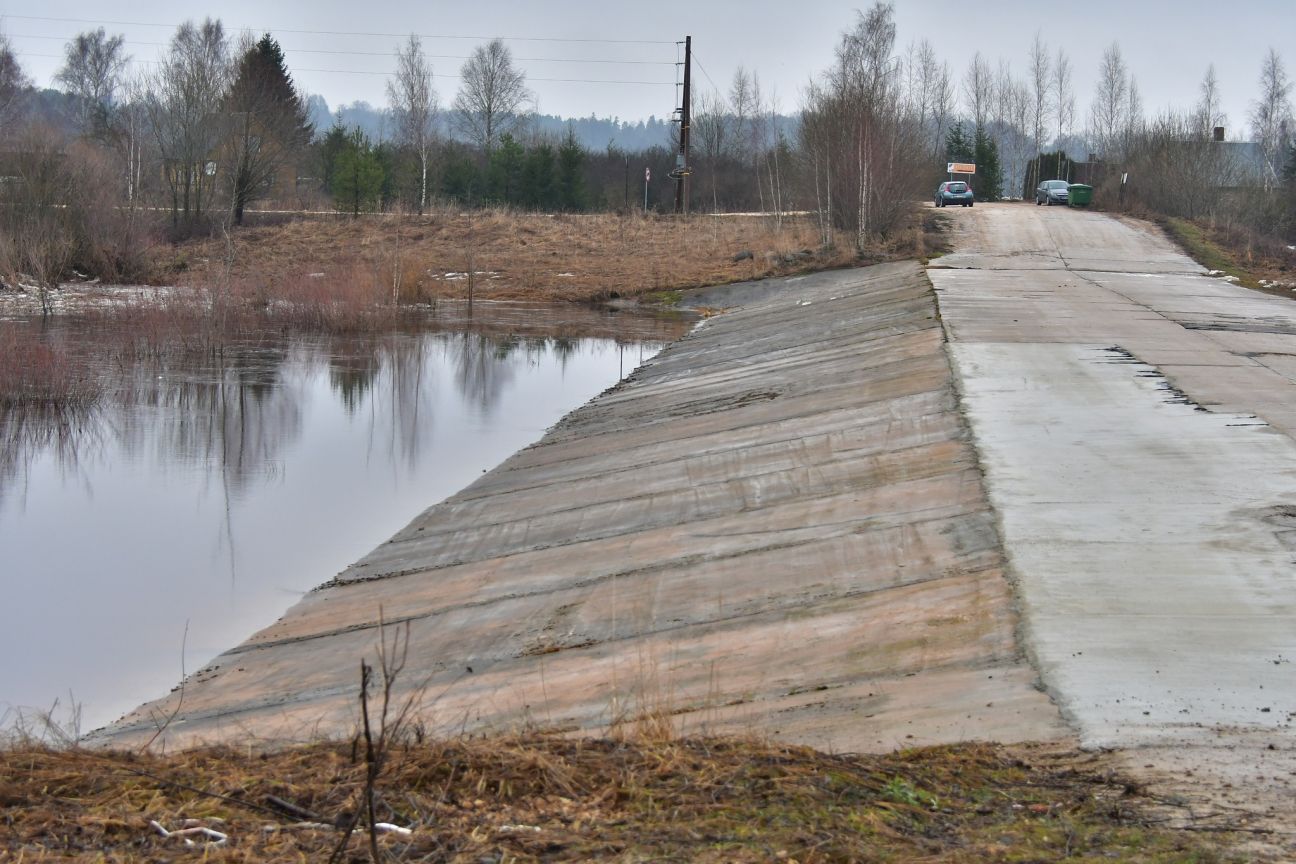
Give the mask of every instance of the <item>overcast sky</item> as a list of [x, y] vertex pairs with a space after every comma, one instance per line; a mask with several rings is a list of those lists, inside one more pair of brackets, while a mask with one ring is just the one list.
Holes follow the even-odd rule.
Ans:
[[[739, 64], [757, 72], [767, 93], [776, 94], [785, 113], [796, 109], [804, 83], [828, 64], [839, 34], [867, 4], [845, 0], [666, 0], [636, 4], [607, 0], [479, 0], [459, 2], [212, 0], [45, 0], [39, 3], [0, 0], [0, 29], [10, 37], [26, 71], [41, 85], [50, 85], [66, 40], [79, 31], [99, 26], [126, 35], [129, 51], [138, 62], [155, 59], [177, 23], [187, 18], [220, 17], [230, 30], [270, 31], [282, 44], [297, 82], [309, 92], [322, 94], [332, 106], [361, 99], [381, 106], [398, 34], [419, 33], [433, 62], [443, 105], [453, 99], [462, 58], [485, 37], [507, 37], [545, 113], [634, 119], [669, 116], [675, 105], [676, 41], [692, 34], [697, 68], [695, 87], [726, 87]], [[1002, 57], [1024, 78], [1030, 42], [1038, 29], [1053, 50], [1064, 44], [1074, 68], [1078, 126], [1084, 123], [1102, 49], [1116, 40], [1139, 84], [1147, 112], [1192, 105], [1207, 64], [1216, 65], [1231, 139], [1243, 133], [1250, 104], [1255, 97], [1261, 56], [1271, 44], [1278, 49], [1290, 74], [1296, 77], [1296, 0], [1181, 0], [1177, 3], [1105, 0], [1065, 3], [1012, 0], [983, 3], [949, 0], [900, 0], [895, 4], [899, 46], [927, 37], [958, 79], [976, 50], [995, 62]]]

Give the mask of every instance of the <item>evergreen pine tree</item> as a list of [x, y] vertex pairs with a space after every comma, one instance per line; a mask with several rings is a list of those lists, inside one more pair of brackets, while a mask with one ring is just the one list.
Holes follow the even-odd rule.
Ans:
[[346, 147], [350, 134], [343, 123], [341, 110], [335, 116], [335, 122], [326, 134], [320, 146], [321, 175], [325, 189], [331, 191], [333, 187], [333, 179], [337, 158]]
[[946, 158], [948, 162], [966, 162], [974, 159], [974, 146], [972, 141], [968, 138], [962, 121], [957, 121], [947, 130], [945, 146], [946, 152]]
[[558, 151], [558, 194], [559, 206], [563, 211], [576, 212], [585, 210], [585, 194], [583, 168], [585, 153], [576, 138], [574, 130], [569, 126], [566, 135]]
[[554, 151], [550, 145], [542, 143], [537, 145], [526, 155], [522, 178], [522, 188], [520, 197], [523, 204], [531, 209], [549, 211], [557, 209], [557, 185], [554, 168]]
[[314, 132], [304, 103], [297, 92], [287, 68], [282, 48], [268, 33], [246, 50], [238, 60], [233, 83], [225, 101], [225, 109], [230, 118], [231, 135], [228, 142], [230, 196], [236, 224], [241, 224], [245, 205], [271, 194], [280, 171], [292, 165], [309, 142]]
[[977, 167], [972, 179], [972, 187], [977, 200], [990, 202], [1002, 200], [1002, 171], [996, 142], [982, 129], [978, 129], [975, 136], [973, 157]]
[[334, 162], [331, 190], [338, 209], [356, 216], [361, 212], [375, 209], [380, 199], [384, 180], [383, 167], [368, 139], [357, 126], [349, 135]]
[[490, 196], [498, 201], [508, 204], [518, 203], [520, 199], [523, 163], [525, 154], [523, 148], [508, 132], [499, 138], [497, 147], [490, 153], [489, 176], [489, 186]]

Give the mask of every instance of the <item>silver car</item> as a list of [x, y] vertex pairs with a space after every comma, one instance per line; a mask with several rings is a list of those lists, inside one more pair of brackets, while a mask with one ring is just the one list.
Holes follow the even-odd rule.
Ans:
[[1040, 183], [1035, 192], [1035, 202], [1037, 206], [1043, 204], [1052, 205], [1056, 203], [1063, 204], [1068, 204], [1068, 194], [1069, 184], [1062, 180], [1050, 180]]

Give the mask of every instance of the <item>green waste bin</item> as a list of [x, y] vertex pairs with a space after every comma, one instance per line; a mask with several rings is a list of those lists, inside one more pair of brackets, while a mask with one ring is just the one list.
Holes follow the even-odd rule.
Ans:
[[1068, 206], [1088, 206], [1092, 199], [1093, 187], [1085, 184], [1070, 184], [1068, 187]]

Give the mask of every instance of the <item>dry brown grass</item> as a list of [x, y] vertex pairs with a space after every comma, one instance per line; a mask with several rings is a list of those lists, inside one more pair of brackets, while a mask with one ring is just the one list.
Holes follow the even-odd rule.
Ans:
[[[382, 836], [380, 857], [397, 861], [671, 860], [676, 861], [1046, 861], [1207, 862], [1227, 860], [1195, 835], [1150, 825], [1137, 788], [1112, 777], [1099, 759], [1045, 748], [1011, 748], [979, 744], [922, 749], [877, 756], [831, 756], [805, 748], [736, 740], [580, 740], [536, 736], [397, 745], [378, 784], [377, 819], [413, 828], [412, 837]], [[327, 859], [360, 798], [365, 766], [354, 745], [334, 743], [274, 753], [229, 749], [198, 750], [164, 757], [51, 750], [28, 746], [0, 753], [0, 859], [31, 861], [213, 860], [278, 862]], [[223, 849], [189, 848], [149, 827], [152, 819], [172, 831], [192, 820], [230, 836]], [[341, 860], [368, 861], [367, 840], [355, 835]]]
[[[421, 217], [303, 218], [280, 225], [246, 228], [234, 235], [235, 274], [270, 282], [323, 272], [325, 281], [338, 274], [366, 270], [387, 287], [397, 283], [406, 300], [466, 299], [470, 282], [475, 299], [587, 300], [635, 296], [848, 265], [858, 260], [847, 241], [830, 251], [817, 251], [818, 230], [808, 218], [785, 218], [780, 227], [771, 218], [694, 216], [687, 219], [658, 216], [603, 214], [533, 214], [501, 210], [469, 211], [447, 210]], [[177, 265], [201, 273], [223, 262], [223, 242], [201, 240], [177, 248]], [[752, 251], [749, 259], [734, 261], [735, 254]]]
[[1221, 222], [1168, 218], [1159, 220], [1166, 233], [1191, 257], [1203, 266], [1232, 276], [1245, 287], [1291, 298], [1296, 287], [1296, 250], [1290, 249], [1281, 239], [1265, 235], [1243, 226]]

